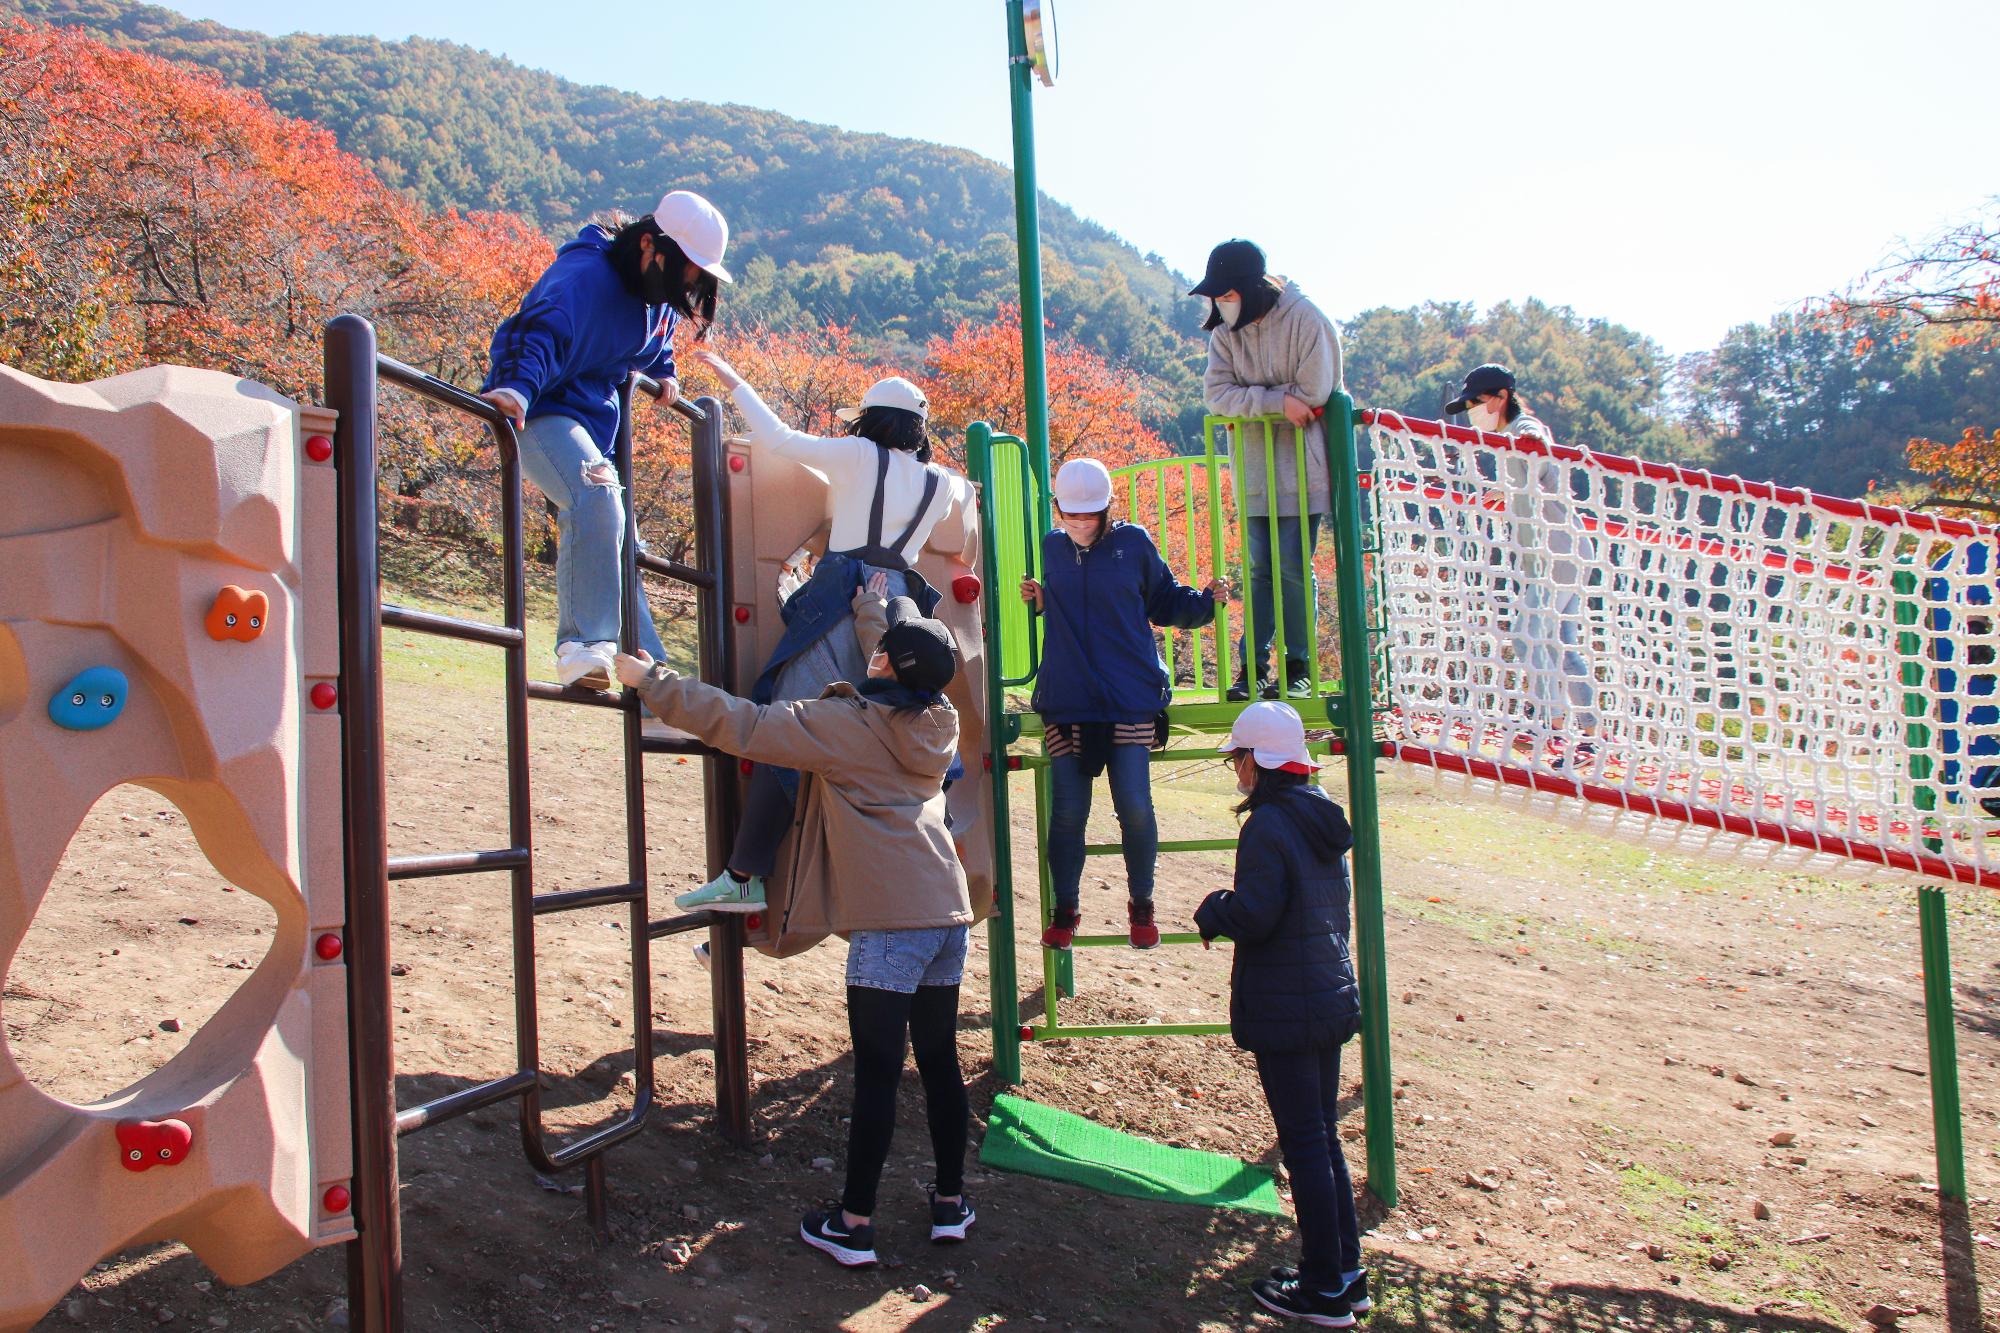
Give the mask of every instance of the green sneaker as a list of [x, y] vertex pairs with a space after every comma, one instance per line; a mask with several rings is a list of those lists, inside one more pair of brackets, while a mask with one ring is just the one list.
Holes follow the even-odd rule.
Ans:
[[765, 886], [761, 877], [753, 876], [740, 884], [726, 870], [698, 889], [676, 896], [676, 905], [684, 911], [705, 910], [736, 913], [762, 912], [765, 907]]

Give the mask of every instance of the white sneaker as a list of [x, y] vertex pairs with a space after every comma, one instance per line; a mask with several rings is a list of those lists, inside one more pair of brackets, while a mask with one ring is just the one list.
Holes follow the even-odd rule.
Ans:
[[609, 690], [612, 676], [615, 643], [601, 642], [566, 641], [557, 646], [557, 675], [559, 684], [597, 690]]
[[705, 941], [692, 947], [691, 953], [706, 971], [711, 968], [711, 952], [709, 943]]

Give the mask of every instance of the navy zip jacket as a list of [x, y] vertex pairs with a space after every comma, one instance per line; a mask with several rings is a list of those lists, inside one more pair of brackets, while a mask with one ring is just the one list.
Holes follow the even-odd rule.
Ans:
[[1357, 1031], [1360, 1009], [1357, 985], [1349, 950], [1349, 885], [1343, 857], [1353, 842], [1343, 810], [1315, 786], [1299, 786], [1252, 810], [1240, 833], [1233, 889], [1212, 892], [1197, 909], [1195, 921], [1203, 938], [1227, 937], [1234, 942], [1230, 1025], [1236, 1045], [1256, 1053], [1292, 1054], [1338, 1047]]
[[1046, 723], [1137, 723], [1155, 718], [1171, 699], [1171, 681], [1152, 627], [1196, 628], [1214, 620], [1214, 596], [1179, 583], [1142, 527], [1118, 522], [1093, 547], [1080, 547], [1060, 528], [1045, 535], [1041, 544], [1045, 634], [1033, 704]]
[[498, 327], [491, 343], [491, 366], [481, 392], [504, 388], [518, 393], [527, 405], [527, 419], [559, 414], [579, 422], [606, 458], [614, 456], [619, 425], [618, 390], [632, 370], [658, 379], [675, 378], [672, 339], [679, 314], [668, 305], [649, 306], [627, 288], [609, 261], [611, 235], [595, 224], [584, 227], [529, 290], [519, 310]]

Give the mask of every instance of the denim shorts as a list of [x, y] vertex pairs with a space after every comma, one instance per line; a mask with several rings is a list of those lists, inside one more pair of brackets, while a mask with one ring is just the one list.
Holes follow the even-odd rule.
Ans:
[[962, 980], [968, 945], [968, 927], [961, 925], [929, 928], [854, 931], [850, 936], [846, 975], [846, 985], [913, 994], [919, 986], [957, 986]]

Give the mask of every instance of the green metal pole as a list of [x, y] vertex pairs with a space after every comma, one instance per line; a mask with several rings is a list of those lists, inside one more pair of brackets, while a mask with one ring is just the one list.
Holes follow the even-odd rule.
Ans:
[[1967, 1198], [1955, 1030], [1955, 1010], [1951, 977], [1945, 894], [1940, 888], [1927, 886], [1918, 890], [1933, 1122], [1940, 1197], [1963, 1203]]
[[997, 583], [996, 517], [994, 501], [995, 477], [990, 426], [979, 420], [967, 429], [967, 460], [979, 485], [981, 563], [985, 595], [984, 614], [990, 775], [992, 784], [991, 837], [994, 858], [993, 909], [988, 921], [990, 1006], [994, 1045], [993, 1068], [996, 1084], [1005, 1087], [1020, 1082], [1019, 996], [1015, 944], [1005, 705], [1001, 656], [1000, 598], [1007, 593]]
[[1032, 99], [1032, 75], [1026, 47], [1021, 0], [1007, 0], [1006, 9], [1013, 144], [1019, 286], [1027, 444], [1041, 463], [1043, 531], [1049, 526], [1047, 507], [1047, 463], [1049, 444], [1044, 337], [1044, 318]]
[[1335, 522], [1334, 530], [1342, 684], [1339, 721], [1346, 743], [1351, 825], [1353, 830], [1354, 920], [1362, 1013], [1363, 1094], [1368, 1187], [1388, 1207], [1398, 1201], [1384, 917], [1374, 739], [1361, 498], [1355, 468], [1353, 402], [1343, 391], [1327, 403], [1324, 417]]

